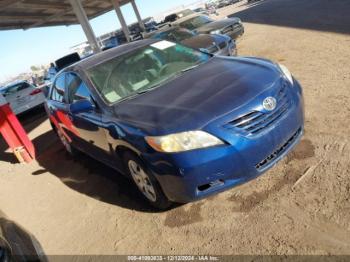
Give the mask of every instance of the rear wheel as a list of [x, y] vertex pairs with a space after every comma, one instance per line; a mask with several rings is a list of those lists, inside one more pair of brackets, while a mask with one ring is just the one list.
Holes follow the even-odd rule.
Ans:
[[167, 198], [164, 194], [158, 182], [155, 178], [152, 173], [147, 170], [145, 166], [142, 162], [139, 157], [132, 153], [126, 152], [123, 157], [124, 163], [126, 170], [134, 183], [145, 200], [146, 200], [153, 206], [159, 209], [163, 210], [168, 208], [173, 204]]
[[61, 129], [59, 128], [55, 128], [55, 130], [61, 142], [66, 150], [70, 155], [75, 156], [77, 153], [76, 149], [72, 147], [71, 143], [68, 140]]

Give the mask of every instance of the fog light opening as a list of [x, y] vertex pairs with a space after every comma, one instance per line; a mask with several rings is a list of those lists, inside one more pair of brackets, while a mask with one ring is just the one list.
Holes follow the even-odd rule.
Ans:
[[217, 180], [210, 182], [210, 183], [199, 186], [198, 187], [198, 191], [202, 192], [205, 191], [209, 190], [210, 188], [219, 187], [217, 186], [222, 186], [224, 183], [224, 181], [220, 179], [218, 180]]

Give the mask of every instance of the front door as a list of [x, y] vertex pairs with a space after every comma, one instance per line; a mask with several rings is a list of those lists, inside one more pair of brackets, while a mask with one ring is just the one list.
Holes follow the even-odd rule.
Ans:
[[80, 100], [88, 100], [95, 106], [91, 111], [74, 113], [68, 110], [68, 116], [74, 129], [73, 136], [73, 145], [77, 147], [86, 153], [105, 162], [110, 162], [111, 154], [102, 120], [102, 113], [93, 101], [90, 91], [82, 79], [76, 73], [67, 73], [66, 77], [67, 93], [67, 97], [69, 106], [74, 103]]

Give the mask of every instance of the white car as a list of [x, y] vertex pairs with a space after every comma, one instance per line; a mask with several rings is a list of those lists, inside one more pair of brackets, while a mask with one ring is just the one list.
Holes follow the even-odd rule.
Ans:
[[41, 89], [37, 88], [25, 81], [21, 81], [12, 83], [0, 89], [0, 92], [4, 97], [9, 104], [14, 114], [17, 115], [23, 113], [36, 107], [42, 106], [45, 101], [45, 96]]

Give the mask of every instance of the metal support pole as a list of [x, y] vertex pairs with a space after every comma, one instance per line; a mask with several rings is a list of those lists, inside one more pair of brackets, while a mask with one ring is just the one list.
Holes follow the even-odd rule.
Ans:
[[122, 29], [126, 38], [129, 43], [130, 41], [130, 32], [123, 15], [121, 10], [119, 0], [111, 0], [117, 15], [119, 20], [122, 27]]
[[137, 6], [135, 2], [135, 0], [132, 0], [131, 3], [136, 16], [139, 24], [142, 30], [145, 31], [145, 26], [143, 22]]
[[69, 1], [78, 20], [82, 27], [83, 31], [84, 31], [87, 38], [91, 47], [95, 54], [96, 53], [101, 52], [101, 49], [99, 45], [96, 37], [93, 31], [90, 23], [81, 3], [81, 0], [69, 0]]

